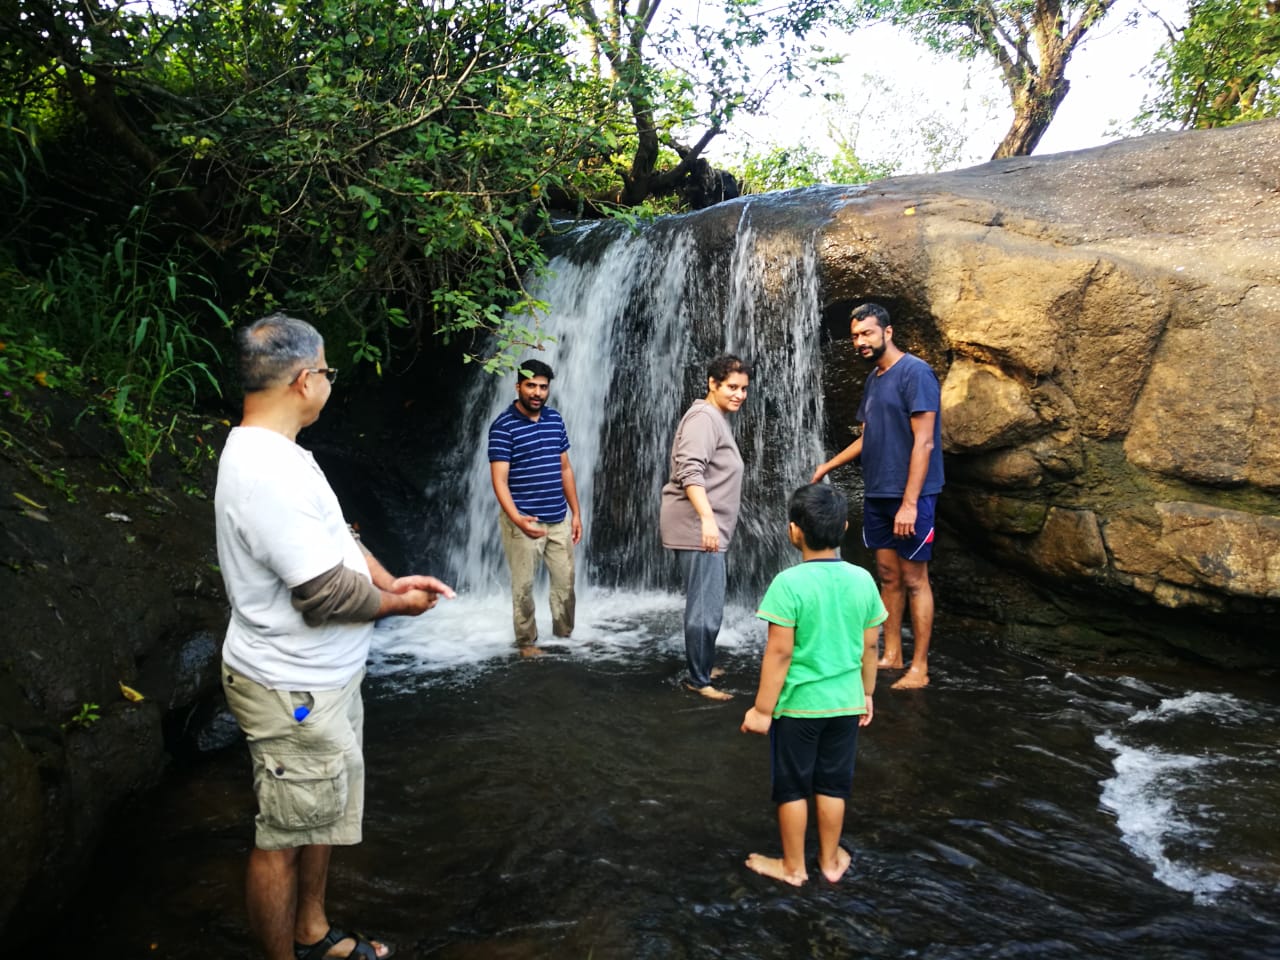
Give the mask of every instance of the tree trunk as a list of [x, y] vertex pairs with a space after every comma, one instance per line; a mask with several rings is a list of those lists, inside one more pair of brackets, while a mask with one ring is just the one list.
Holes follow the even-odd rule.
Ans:
[[990, 159], [1030, 155], [1035, 149], [1054, 117], [1069, 88], [1069, 82], [1062, 73], [1066, 66], [1064, 60], [1060, 68], [1047, 81], [1043, 75], [1035, 77], [1021, 95], [1015, 99], [1013, 122]]

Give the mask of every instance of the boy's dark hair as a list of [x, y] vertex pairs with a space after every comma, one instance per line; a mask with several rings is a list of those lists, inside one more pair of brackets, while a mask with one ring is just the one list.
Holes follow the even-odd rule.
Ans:
[[555, 378], [552, 368], [544, 362], [536, 359], [529, 359], [520, 363], [517, 367], [517, 384], [541, 376], [546, 378], [549, 382]]
[[839, 547], [845, 534], [847, 518], [847, 500], [841, 492], [829, 484], [813, 483], [798, 488], [791, 496], [788, 506], [788, 519], [802, 531], [806, 545], [812, 550], [824, 550]]
[[882, 330], [890, 326], [890, 317], [888, 311], [880, 305], [872, 302], [868, 302], [860, 305], [852, 310], [850, 317], [851, 322], [867, 318], [873, 319]]
[[731, 373], [744, 373], [749, 379], [752, 374], [752, 370], [749, 363], [732, 354], [725, 354], [717, 357], [710, 362], [707, 369], [707, 378], [721, 384]]

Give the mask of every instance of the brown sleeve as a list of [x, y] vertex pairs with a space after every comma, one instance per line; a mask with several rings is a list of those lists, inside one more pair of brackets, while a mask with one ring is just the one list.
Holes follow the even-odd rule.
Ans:
[[375, 619], [381, 606], [381, 592], [366, 578], [340, 563], [324, 573], [292, 589], [291, 603], [309, 626], [319, 626], [329, 621], [346, 622], [365, 622]]

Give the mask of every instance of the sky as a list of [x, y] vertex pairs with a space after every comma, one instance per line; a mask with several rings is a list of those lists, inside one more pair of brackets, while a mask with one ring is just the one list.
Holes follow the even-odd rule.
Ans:
[[[802, 96], [798, 86], [773, 92], [764, 116], [735, 118], [732, 130], [713, 141], [707, 155], [714, 162], [729, 162], [748, 150], [806, 142], [828, 156], [837, 149], [827, 131], [831, 127], [854, 133], [855, 154], [863, 160], [895, 159], [902, 163], [899, 173], [923, 172], [931, 152], [921, 142], [930, 130], [952, 146], [944, 170], [987, 161], [1007, 129], [1013, 113], [993, 62], [986, 58], [968, 64], [936, 56], [895, 27], [881, 24], [828, 40], [830, 49], [845, 56], [829, 88], [845, 95], [845, 105], [833, 107], [820, 98]], [[1093, 27], [1070, 59], [1067, 70], [1070, 90], [1034, 154], [1041, 155], [1096, 146], [1132, 133], [1130, 125], [1151, 85], [1141, 73], [1167, 38], [1163, 25], [1149, 13], [1154, 12], [1175, 25], [1181, 25], [1186, 0], [1121, 0], [1102, 23]], [[1127, 16], [1142, 13], [1135, 24], [1126, 24]]]

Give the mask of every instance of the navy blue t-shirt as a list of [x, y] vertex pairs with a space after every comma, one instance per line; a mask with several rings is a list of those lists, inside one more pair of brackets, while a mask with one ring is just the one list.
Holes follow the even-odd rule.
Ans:
[[856, 417], [864, 426], [861, 461], [866, 497], [900, 498], [905, 490], [914, 438], [911, 428], [911, 414], [934, 411], [934, 442], [921, 495], [934, 495], [940, 492], [944, 484], [942, 453], [939, 382], [928, 364], [911, 354], [905, 354], [881, 376], [876, 367], [868, 377]]
[[570, 446], [562, 417], [556, 410], [545, 406], [536, 422], [525, 416], [514, 402], [491, 423], [488, 438], [488, 458], [490, 462], [507, 460], [510, 464], [508, 484], [514, 503], [521, 514], [533, 516], [546, 523], [559, 523], [569, 511], [564, 492], [560, 455], [569, 450]]

